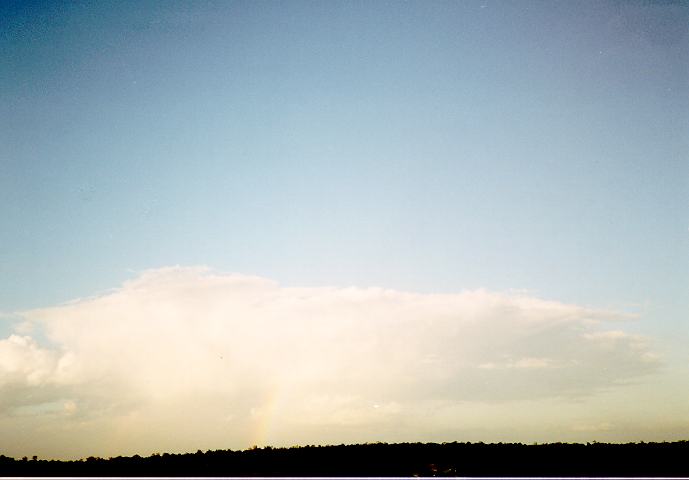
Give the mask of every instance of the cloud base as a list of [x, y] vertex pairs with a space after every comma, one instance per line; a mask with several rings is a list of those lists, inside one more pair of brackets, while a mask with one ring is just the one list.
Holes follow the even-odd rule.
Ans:
[[[617, 313], [539, 299], [528, 295], [477, 290], [451, 294], [422, 294], [375, 288], [287, 288], [265, 278], [214, 272], [205, 268], [172, 267], [146, 271], [105, 295], [23, 313], [24, 323], [9, 337], [0, 341], [0, 425], [14, 432], [15, 440], [23, 438], [19, 430], [39, 429], [52, 436], [75, 434], [85, 439], [69, 451], [44, 446], [52, 456], [85, 456], [84, 444], [98, 445], [98, 454], [120, 453], [125, 442], [150, 451], [181, 451], [198, 448], [242, 448], [255, 443], [331, 443], [374, 440], [430, 440], [449, 425], [463, 424], [467, 429], [497, 421], [505, 409], [536, 402], [573, 402], [622, 386], [658, 369], [659, 361], [644, 338], [605, 326], [621, 318]], [[37, 332], [48, 341], [42, 346], [33, 338]], [[472, 411], [480, 417], [470, 421], [466, 413]]]

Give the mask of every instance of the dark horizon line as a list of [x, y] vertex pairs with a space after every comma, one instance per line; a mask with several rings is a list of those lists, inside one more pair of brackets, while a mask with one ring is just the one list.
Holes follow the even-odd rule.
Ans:
[[[166, 455], [176, 456], [206, 454], [220, 452], [242, 453], [265, 450], [286, 450], [312, 448], [352, 447], [374, 446], [378, 445], [395, 446], [407, 445], [442, 446], [447, 445], [520, 446], [526, 447], [547, 446], [590, 446], [595, 445], [602, 446], [606, 445], [613, 446], [654, 445], [680, 444], [689, 443], [689, 435], [687, 439], [677, 440], [649, 441], [641, 440], [637, 441], [619, 442], [610, 441], [602, 442], [595, 440], [583, 442], [568, 442], [564, 441], [544, 442], [533, 442], [529, 443], [505, 441], [495, 442], [473, 441], [462, 441], [424, 442], [420, 441], [416, 442], [407, 441], [403, 442], [393, 442], [377, 441], [354, 443], [297, 444], [288, 446], [265, 445], [261, 446], [255, 445], [241, 449], [213, 449], [179, 452], [154, 452], [145, 457], [137, 453], [130, 455], [122, 455], [103, 457], [92, 455], [75, 459], [42, 458], [36, 455], [31, 458], [25, 456], [18, 458], [4, 455], [0, 451], [0, 459], [11, 459], [17, 461], [39, 461], [64, 462], [81, 462], [95, 459], [100, 460], [109, 460], [121, 458], [144, 459]], [[541, 478], [559, 478], [557, 477], [537, 477]]]
[[77, 460], [48, 460], [23, 457], [20, 461], [0, 454], [0, 475], [42, 477], [89, 477], [128, 478], [141, 477], [178, 478], [187, 476], [213, 478], [356, 478], [374, 477], [397, 478], [425, 477], [536, 478], [689, 478], [689, 439], [671, 442], [607, 443], [598, 442], [576, 443], [555, 442], [542, 444], [465, 442], [421, 443], [394, 443], [376, 442], [346, 445], [274, 447], [254, 447], [244, 450], [199, 450], [195, 453], [155, 453], [145, 458], [139, 455], [104, 458], [93, 457]]

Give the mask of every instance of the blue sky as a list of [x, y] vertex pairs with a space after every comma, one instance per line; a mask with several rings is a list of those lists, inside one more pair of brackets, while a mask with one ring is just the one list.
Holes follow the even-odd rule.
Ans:
[[0, 311], [5, 313], [0, 332], [7, 335], [16, 327], [19, 312], [48, 306], [114, 289], [144, 270], [176, 265], [206, 265], [218, 271], [260, 275], [288, 287], [359, 286], [432, 293], [482, 288], [498, 292], [517, 290], [561, 302], [639, 314], [625, 329], [654, 337], [669, 358], [686, 368], [687, 314], [689, 307], [689, 44], [687, 3], [680, 2], [480, 2], [2, 2], [0, 10]]

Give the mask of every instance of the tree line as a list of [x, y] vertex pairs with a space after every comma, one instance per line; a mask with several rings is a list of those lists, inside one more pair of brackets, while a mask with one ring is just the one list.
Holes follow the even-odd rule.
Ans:
[[242, 451], [220, 450], [181, 454], [156, 454], [146, 457], [139, 456], [103, 458], [91, 457], [74, 461], [43, 460], [36, 457], [17, 459], [0, 455], [0, 476], [368, 476], [597, 476], [666, 476], [689, 477], [689, 441], [677, 442], [609, 444], [596, 442], [583, 444], [557, 443], [527, 445], [519, 443], [376, 443], [320, 446], [310, 445], [285, 448], [255, 447]]

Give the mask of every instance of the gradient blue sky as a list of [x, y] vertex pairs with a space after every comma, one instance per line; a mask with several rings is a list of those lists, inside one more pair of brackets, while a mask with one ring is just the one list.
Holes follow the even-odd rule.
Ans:
[[428, 293], [483, 288], [493, 291], [524, 290], [542, 298], [639, 314], [624, 328], [652, 336], [686, 371], [689, 336], [689, 7], [686, 2], [480, 1], [453, 2], [1, 2], [0, 11], [0, 307], [3, 335], [12, 330], [18, 312], [103, 292], [146, 269], [172, 265], [207, 265], [218, 270], [260, 275], [290, 286], [374, 286]]
[[0, 306], [8, 312], [90, 294], [120, 283], [133, 270], [172, 264], [207, 264], [219, 269], [263, 274], [290, 284], [376, 285], [426, 291], [450, 291], [473, 287], [528, 289], [563, 300], [615, 306], [648, 302], [672, 307], [669, 323], [688, 308], [689, 262], [689, 212], [687, 7], [685, 3], [613, 2], [274, 2], [130, 2], [118, 3], [2, 2], [1, 152]]

